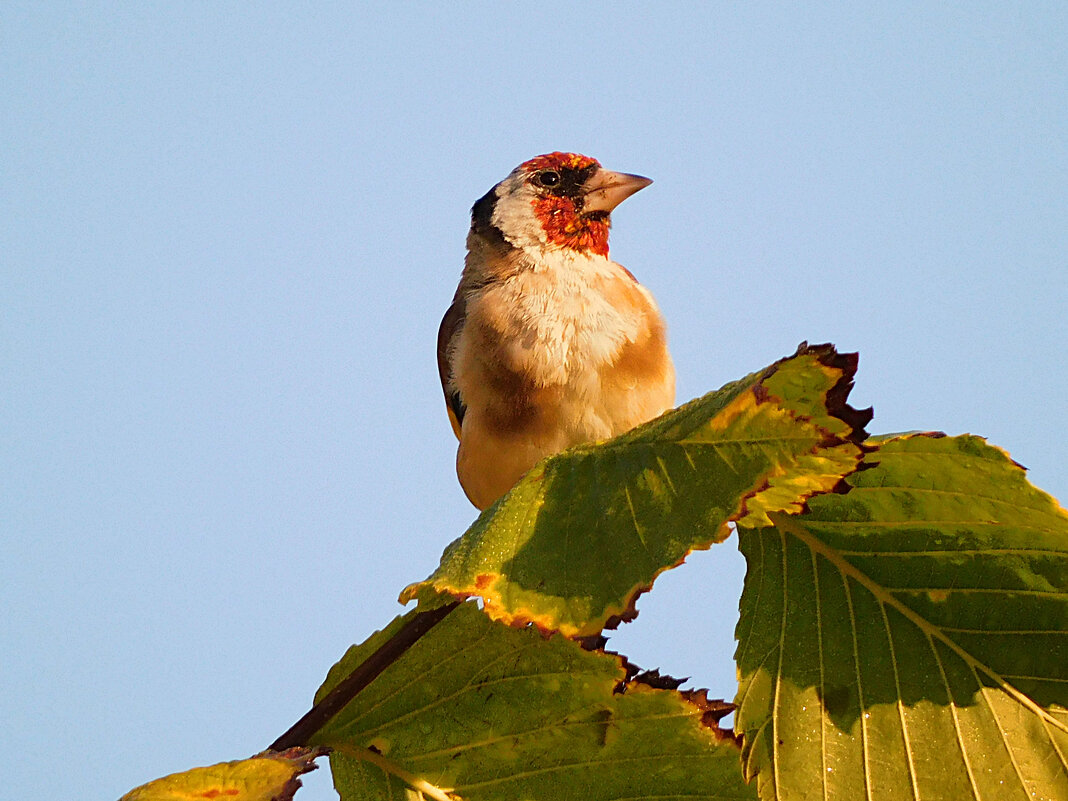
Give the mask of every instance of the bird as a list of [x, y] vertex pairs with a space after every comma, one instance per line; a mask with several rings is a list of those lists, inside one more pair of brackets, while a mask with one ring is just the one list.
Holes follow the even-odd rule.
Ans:
[[621, 202], [653, 182], [647, 177], [605, 170], [597, 160], [577, 153], [552, 152], [526, 160], [473, 204], [465, 262], [455, 295], [441, 322], [437, 340], [438, 370], [452, 427], [459, 441], [455, 468], [463, 490], [476, 509], [484, 510], [510, 490], [539, 460], [573, 446], [612, 438], [673, 408], [676, 373], [668, 349], [665, 321], [652, 295], [629, 270], [609, 258], [610, 214]]

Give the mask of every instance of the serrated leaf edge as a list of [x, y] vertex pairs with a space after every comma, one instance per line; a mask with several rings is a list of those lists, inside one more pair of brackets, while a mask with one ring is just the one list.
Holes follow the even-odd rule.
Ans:
[[[789, 510], [802, 511], [808, 500], [817, 495], [833, 491], [848, 476], [861, 467], [865, 454], [872, 450], [861, 443], [868, 437], [864, 427], [872, 416], [870, 409], [858, 410], [848, 405], [848, 395], [852, 388], [858, 362], [856, 353], [839, 354], [830, 344], [812, 346], [802, 343], [796, 354], [779, 360], [768, 367], [752, 387], [738, 395], [711, 418], [722, 426], [749, 410], [772, 402], [782, 414], [819, 435], [821, 440], [806, 452], [796, 455], [800, 459], [845, 446], [855, 447], [853, 468], [838, 474], [813, 477], [812, 486], [796, 495], [788, 506]], [[660, 567], [647, 582], [636, 583], [621, 596], [623, 603], [609, 605], [583, 627], [559, 623], [549, 614], [532, 614], [525, 610], [510, 611], [501, 594], [492, 588], [502, 576], [486, 574], [477, 578], [475, 587], [458, 588], [442, 584], [432, 576], [405, 588], [398, 597], [402, 604], [416, 598], [424, 589], [460, 600], [479, 598], [484, 602], [483, 610], [491, 619], [516, 628], [534, 625], [545, 634], [560, 633], [572, 639], [587, 637], [636, 619], [638, 612], [636, 604], [641, 595], [651, 590], [659, 576], [682, 565], [692, 552], [707, 550], [729, 538], [731, 525], [747, 519], [751, 501], [770, 488], [774, 479], [788, 472], [779, 467], [760, 476], [751, 488], [741, 496], [735, 510], [708, 540], [696, 543], [673, 564]], [[802, 356], [812, 356], [825, 368], [839, 372], [837, 379], [822, 395], [823, 408], [827, 415], [843, 422], [849, 430], [846, 434], [834, 432], [807, 415], [791, 409], [786, 400], [768, 391], [765, 383], [783, 364]], [[576, 447], [571, 452], [617, 447], [610, 442]], [[544, 469], [544, 461], [531, 470]], [[630, 446], [630, 441], [620, 443], [619, 447]]]

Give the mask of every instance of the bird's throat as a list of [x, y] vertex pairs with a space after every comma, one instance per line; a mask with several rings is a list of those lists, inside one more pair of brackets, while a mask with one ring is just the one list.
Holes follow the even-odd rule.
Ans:
[[549, 195], [535, 197], [532, 202], [535, 214], [544, 231], [550, 244], [582, 252], [588, 252], [607, 257], [609, 250], [609, 240], [610, 219], [607, 213], [596, 212], [588, 215], [580, 214], [571, 198]]

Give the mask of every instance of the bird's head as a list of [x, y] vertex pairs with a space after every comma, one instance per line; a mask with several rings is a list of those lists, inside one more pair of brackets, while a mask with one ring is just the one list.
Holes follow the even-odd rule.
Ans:
[[625, 199], [651, 183], [649, 178], [605, 170], [594, 158], [572, 153], [554, 152], [533, 158], [523, 163], [475, 204], [472, 210], [472, 228], [474, 232], [503, 237], [512, 246], [524, 248], [534, 247], [567, 249], [607, 256], [610, 212]]

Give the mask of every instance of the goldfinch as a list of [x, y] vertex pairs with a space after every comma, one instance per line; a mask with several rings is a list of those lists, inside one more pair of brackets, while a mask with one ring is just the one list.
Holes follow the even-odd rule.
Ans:
[[577, 154], [553, 152], [522, 163], [473, 205], [464, 269], [455, 296], [439, 327], [437, 350], [439, 372], [452, 427], [459, 440], [456, 466], [460, 483], [473, 505], [484, 510], [508, 490], [540, 459], [575, 445], [610, 438], [657, 416], [674, 406], [675, 374], [667, 346], [665, 322], [650, 292], [625, 268], [609, 258], [610, 214], [624, 199], [652, 183], [646, 177], [604, 170], [597, 160]]

